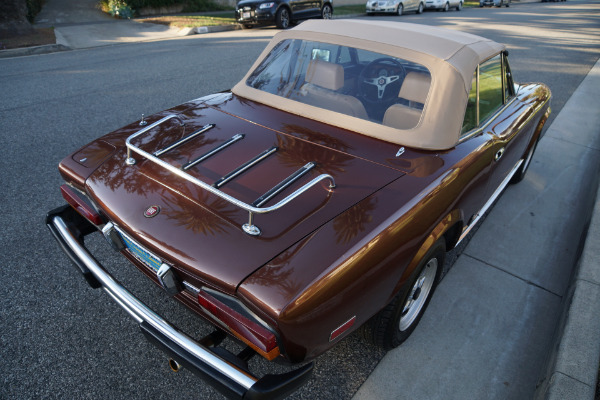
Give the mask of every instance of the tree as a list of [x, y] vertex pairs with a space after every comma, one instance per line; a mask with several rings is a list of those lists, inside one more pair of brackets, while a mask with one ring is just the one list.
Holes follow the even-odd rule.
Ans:
[[6, 38], [33, 33], [33, 28], [27, 19], [27, 7], [26, 0], [0, 0], [0, 38]]

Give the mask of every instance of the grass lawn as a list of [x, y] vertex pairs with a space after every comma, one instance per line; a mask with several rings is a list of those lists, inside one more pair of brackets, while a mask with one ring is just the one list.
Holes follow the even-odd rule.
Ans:
[[209, 15], [190, 15], [186, 16], [182, 15], [172, 16], [156, 16], [154, 17], [135, 19], [139, 22], [145, 22], [166, 25], [174, 27], [190, 27], [213, 26], [237, 24], [233, 16], [233, 11], [227, 11]]

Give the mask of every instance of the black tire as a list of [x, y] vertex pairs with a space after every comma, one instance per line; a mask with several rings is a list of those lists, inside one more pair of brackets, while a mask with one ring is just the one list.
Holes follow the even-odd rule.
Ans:
[[399, 4], [397, 10], [397, 15], [400, 16], [403, 14], [403, 5], [401, 4]]
[[424, 10], [424, 6], [423, 3], [420, 3], [417, 11], [417, 14], [422, 14]]
[[322, 9], [321, 12], [321, 18], [324, 19], [332, 19], [333, 11], [333, 10], [330, 4], [325, 4]]
[[461, 1], [460, 1], [456, 8], [457, 11], [461, 11], [463, 6], [463, 2]]
[[291, 23], [291, 18], [289, 10], [285, 7], [282, 7], [277, 11], [275, 19], [276, 25], [279, 29], [288, 29]]
[[538, 141], [537, 139], [523, 159], [523, 162], [511, 179], [509, 183], [514, 184], [521, 182], [524, 178], [529, 167], [534, 153], [537, 147]]
[[389, 350], [398, 346], [408, 338], [417, 326], [437, 286], [444, 265], [445, 253], [445, 241], [443, 238], [437, 242], [433, 246], [422, 259], [407, 284], [394, 299], [391, 303], [363, 325], [362, 330], [363, 337], [383, 349]]
[[445, 3], [443, 10], [443, 12], [447, 12], [449, 9], [449, 3]]
[[244, 24], [242, 25], [243, 29], [252, 29], [253, 27], [253, 25], [249, 24]]

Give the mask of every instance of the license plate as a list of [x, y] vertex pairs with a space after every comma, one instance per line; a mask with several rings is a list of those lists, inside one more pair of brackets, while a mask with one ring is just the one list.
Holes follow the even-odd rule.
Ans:
[[251, 17], [251, 13], [249, 12], [243, 12], [243, 18], [245, 19], [249, 19]]
[[139, 260], [147, 266], [151, 268], [156, 271], [161, 267], [162, 263], [160, 259], [149, 252], [126, 235], [119, 231], [119, 233], [124, 241], [125, 245], [132, 254]]

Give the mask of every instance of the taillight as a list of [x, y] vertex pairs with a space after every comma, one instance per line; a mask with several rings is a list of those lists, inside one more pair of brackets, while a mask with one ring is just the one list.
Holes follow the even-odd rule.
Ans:
[[80, 214], [91, 222], [96, 225], [100, 225], [104, 223], [104, 222], [98, 212], [77, 194], [72, 188], [65, 184], [60, 187], [63, 198]]
[[275, 335], [270, 331], [264, 327], [242, 315], [218, 300], [203, 290], [200, 290], [198, 297], [199, 304], [225, 326], [232, 334], [252, 348], [268, 360], [272, 360], [280, 354]]

